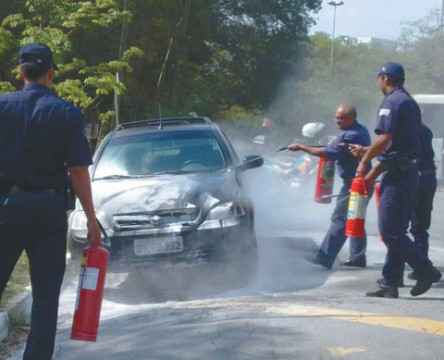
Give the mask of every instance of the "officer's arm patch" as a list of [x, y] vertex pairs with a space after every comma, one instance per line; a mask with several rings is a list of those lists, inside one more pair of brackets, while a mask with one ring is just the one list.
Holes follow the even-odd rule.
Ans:
[[386, 108], [381, 108], [379, 111], [379, 116], [389, 116], [390, 114], [390, 109]]

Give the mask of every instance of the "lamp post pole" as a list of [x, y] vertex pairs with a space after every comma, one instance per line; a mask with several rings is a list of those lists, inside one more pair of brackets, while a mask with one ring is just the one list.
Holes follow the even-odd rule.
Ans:
[[334, 47], [335, 33], [336, 13], [336, 8], [339, 6], [343, 5], [345, 3], [342, 1], [337, 2], [335, 1], [329, 1], [328, 4], [332, 6], [334, 6], [333, 28], [332, 35], [331, 51], [330, 58], [330, 65], [331, 71], [333, 68], [333, 61]]
[[441, 28], [443, 27], [444, 13], [444, 0], [442, 1], [441, 14]]

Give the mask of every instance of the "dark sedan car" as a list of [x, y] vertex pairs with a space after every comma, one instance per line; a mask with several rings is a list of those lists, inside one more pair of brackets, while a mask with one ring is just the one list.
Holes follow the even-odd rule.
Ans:
[[[107, 238], [103, 240], [104, 246], [110, 250], [110, 270], [129, 265], [144, 265], [161, 261], [195, 263], [207, 262], [220, 263], [233, 262], [254, 264], [257, 259], [257, 247], [254, 229], [254, 215], [253, 206], [242, 186], [242, 174], [245, 170], [261, 166], [264, 160], [256, 155], [248, 156], [240, 162], [231, 144], [219, 127], [207, 118], [172, 118], [159, 120], [147, 120], [121, 125], [107, 135], [95, 153], [91, 174], [94, 201], [98, 218], [107, 234]], [[86, 243], [86, 218], [78, 203], [69, 218], [68, 241], [73, 258], [78, 258]]]

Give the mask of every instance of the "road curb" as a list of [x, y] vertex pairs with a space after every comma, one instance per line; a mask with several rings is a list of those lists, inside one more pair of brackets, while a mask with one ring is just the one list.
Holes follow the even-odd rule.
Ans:
[[4, 340], [8, 335], [9, 333], [9, 319], [8, 314], [4, 312], [0, 312], [0, 341]]
[[27, 322], [29, 322], [31, 310], [32, 298], [31, 292], [32, 291], [28, 290], [14, 296], [3, 308], [3, 312], [0, 312], [0, 340], [4, 340], [8, 336], [10, 323], [9, 318], [11, 316], [25, 320]]

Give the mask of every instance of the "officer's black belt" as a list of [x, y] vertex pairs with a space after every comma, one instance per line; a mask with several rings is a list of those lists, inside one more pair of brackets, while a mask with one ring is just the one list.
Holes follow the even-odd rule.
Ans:
[[399, 158], [395, 158], [382, 160], [383, 168], [384, 166], [384, 171], [395, 172], [402, 172], [412, 170], [418, 162], [418, 160], [417, 159], [413, 159], [406, 157], [397, 157]]
[[422, 170], [419, 170], [418, 172], [419, 176], [428, 175], [436, 175], [436, 170], [434, 169], [426, 169]]
[[12, 185], [8, 191], [4, 191], [0, 193], [1, 196], [8, 195], [18, 194], [31, 193], [42, 193], [59, 194], [63, 194], [63, 189], [49, 188], [21, 188], [15, 185]]

